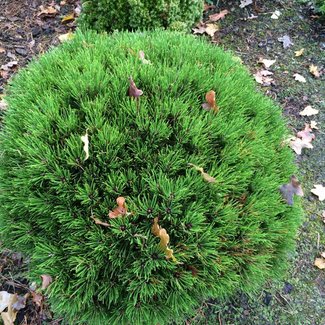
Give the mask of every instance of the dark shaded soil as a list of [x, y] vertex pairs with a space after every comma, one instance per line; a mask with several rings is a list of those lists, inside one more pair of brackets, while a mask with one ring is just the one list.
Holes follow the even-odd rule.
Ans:
[[[212, 40], [216, 45], [232, 51], [238, 56], [253, 74], [262, 69], [259, 58], [276, 59], [276, 63], [268, 69], [274, 73], [272, 85], [264, 87], [257, 84], [261, 91], [277, 101], [282, 108], [293, 134], [302, 129], [305, 123], [314, 120], [318, 122], [319, 130], [315, 130], [314, 149], [306, 149], [297, 159], [305, 194], [304, 204], [306, 213], [303, 224], [297, 236], [297, 250], [289, 257], [290, 267], [286, 276], [268, 283], [257, 293], [250, 295], [239, 293], [229, 301], [210, 301], [203, 303], [195, 315], [189, 318], [186, 324], [296, 324], [325, 325], [325, 272], [316, 268], [313, 264], [315, 259], [325, 248], [325, 224], [322, 220], [321, 214], [325, 207], [310, 191], [314, 184], [325, 184], [325, 104], [324, 100], [325, 90], [325, 26], [319, 23], [311, 7], [298, 1], [288, 0], [275, 0], [257, 1], [258, 9], [250, 5], [242, 9], [238, 7], [239, 0], [232, 1], [214, 1], [215, 8], [206, 12], [204, 17], [227, 8], [230, 12], [220, 23], [220, 31], [215, 34]], [[58, 36], [74, 30], [76, 21], [71, 21], [65, 24], [61, 23], [62, 17], [77, 9], [80, 1], [0, 0], [0, 66], [17, 60], [16, 64], [6, 70], [0, 70], [0, 99], [5, 90], [4, 86], [11, 76], [30, 61], [50, 48], [59, 44]], [[24, 294], [30, 292], [30, 284], [23, 276], [28, 264], [20, 254], [2, 250], [0, 258], [0, 289], [13, 293]], [[52, 320], [52, 315], [45, 303], [43, 311], [29, 298], [26, 308], [19, 312], [16, 324], [37, 324], [46, 323], [59, 324], [59, 320]], [[317, 115], [303, 118], [299, 114], [309, 104], [321, 112]], [[294, 44], [285, 50], [278, 38], [288, 35]], [[316, 78], [308, 72], [311, 64], [316, 65], [321, 73], [320, 78]], [[41, 6], [56, 8], [57, 14], [41, 14]], [[306, 77], [306, 83], [300, 83], [292, 77], [296, 72]], [[275, 10], [281, 10], [281, 16], [276, 20], [269, 18]], [[305, 48], [303, 56], [295, 57], [295, 51]]]

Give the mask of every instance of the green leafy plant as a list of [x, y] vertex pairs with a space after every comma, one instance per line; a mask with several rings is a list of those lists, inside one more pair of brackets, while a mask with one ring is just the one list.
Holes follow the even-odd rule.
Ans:
[[[8, 247], [17, 249], [30, 257], [30, 279], [35, 282], [45, 275], [52, 280], [46, 291], [54, 311], [65, 316], [68, 323], [111, 324], [165, 324], [169, 321], [180, 319], [206, 297], [225, 297], [238, 289], [249, 291], [256, 289], [266, 278], [280, 275], [286, 265], [288, 249], [292, 248], [301, 213], [299, 203], [289, 206], [281, 196], [279, 186], [287, 183], [295, 168], [292, 162], [292, 153], [282, 142], [287, 133], [280, 110], [271, 100], [256, 92], [254, 83], [245, 68], [231, 54], [188, 35], [158, 31], [151, 33], [116, 33], [108, 38], [94, 33], [78, 34], [70, 41], [44, 55], [16, 76], [8, 90], [8, 106], [1, 135], [0, 192], [0, 240]], [[286, 197], [291, 202], [295, 188]], [[288, 189], [290, 184], [281, 188], [283, 192]]]
[[184, 30], [189, 28], [202, 17], [203, 9], [203, 0], [160, 0], [156, 1], [146, 0], [122, 0], [118, 1], [110, 0], [88, 0], [83, 2], [83, 8], [81, 17], [79, 23], [81, 27], [86, 28], [94, 29], [98, 31], [106, 31], [110, 32], [116, 30], [140, 30], [164, 27], [176, 30]]

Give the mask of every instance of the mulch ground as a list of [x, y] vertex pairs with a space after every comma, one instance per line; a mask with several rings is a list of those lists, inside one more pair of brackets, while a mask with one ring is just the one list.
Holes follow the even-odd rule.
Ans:
[[[324, 325], [325, 274], [321, 271], [314, 268], [313, 262], [320, 252], [325, 250], [325, 225], [321, 218], [321, 212], [325, 208], [310, 191], [314, 184], [325, 184], [325, 105], [324, 101], [325, 27], [318, 18], [311, 5], [303, 5], [299, 2], [291, 0], [257, 1], [257, 7], [249, 6], [241, 9], [238, 5], [239, 0], [227, 1], [208, 1], [215, 4], [205, 12], [205, 21], [211, 15], [225, 9], [229, 10], [229, 14], [218, 23], [219, 29], [212, 38], [205, 36], [217, 46], [223, 47], [241, 58], [243, 62], [253, 74], [261, 69], [260, 58], [276, 59], [276, 64], [269, 69], [274, 73], [272, 82], [268, 85], [257, 85], [261, 91], [278, 102], [288, 120], [288, 126], [295, 132], [301, 129], [308, 120], [302, 118], [299, 113], [305, 106], [310, 105], [320, 110], [317, 120], [320, 130], [316, 132], [315, 147], [297, 158], [306, 195], [304, 202], [306, 210], [306, 217], [298, 235], [296, 253], [289, 258], [292, 266], [285, 279], [266, 284], [257, 296], [249, 297], [240, 293], [229, 302], [205, 302], [194, 317], [188, 320], [189, 324], [295, 324], [298, 319], [303, 320], [301, 324]], [[0, 72], [0, 100], [4, 93], [8, 82], [13, 75], [31, 61], [52, 47], [60, 43], [59, 36], [74, 30], [76, 26], [75, 19], [62, 20], [70, 14], [78, 15], [80, 8], [80, 0], [53, 1], [31, 0], [1, 0], [0, 5], [0, 66], [5, 66]], [[28, 269], [28, 260], [24, 260], [21, 254], [4, 250], [0, 248], [0, 290], [23, 295], [31, 292], [31, 284], [25, 279], [23, 273]], [[62, 320], [54, 319], [46, 300], [41, 306], [28, 298], [26, 308], [19, 312], [16, 324], [59, 324]], [[308, 69], [311, 64], [317, 65], [321, 74], [317, 79], [310, 74]], [[289, 35], [293, 45], [285, 49], [278, 38]], [[292, 76], [296, 73], [302, 74], [306, 79], [307, 83], [298, 83]], [[269, 19], [274, 10], [281, 10], [281, 16], [276, 20]], [[306, 49], [302, 57], [295, 57], [294, 53], [302, 48]]]

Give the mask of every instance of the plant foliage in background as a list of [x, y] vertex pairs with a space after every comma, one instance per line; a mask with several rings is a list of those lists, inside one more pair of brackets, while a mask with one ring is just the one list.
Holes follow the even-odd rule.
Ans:
[[189, 28], [202, 17], [203, 9], [203, 0], [160, 0], [156, 1], [148, 0], [84, 0], [82, 14], [79, 21], [81, 27], [93, 29], [99, 31], [106, 31], [111, 32], [115, 30], [126, 30], [149, 29], [162, 27], [177, 30], [184, 30]]
[[46, 54], [16, 76], [8, 90], [7, 100], [9, 105], [1, 135], [0, 194], [0, 219], [1, 239], [7, 247], [14, 248], [30, 256], [30, 279], [36, 281], [44, 274], [54, 279], [46, 290], [54, 311], [65, 316], [70, 323], [85, 322], [92, 324], [163, 324], [183, 317], [205, 297], [226, 297], [237, 289], [248, 291], [255, 289], [268, 277], [278, 276], [285, 267], [288, 249], [292, 247], [300, 214], [299, 203], [289, 207], [281, 197], [279, 186], [286, 183], [295, 170], [290, 149], [282, 145], [286, 130], [279, 108], [270, 100], [255, 91], [255, 85], [245, 68], [233, 57], [219, 48], [182, 34], [158, 31], [153, 33], [116, 33], [108, 38], [94, 33], [78, 34], [72, 40]]

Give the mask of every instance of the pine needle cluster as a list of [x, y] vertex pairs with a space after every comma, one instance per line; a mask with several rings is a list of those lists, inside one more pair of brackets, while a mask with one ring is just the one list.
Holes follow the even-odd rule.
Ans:
[[184, 30], [190, 28], [194, 23], [199, 21], [202, 16], [203, 10], [203, 0], [139, 0], [84, 0], [82, 13], [79, 21], [79, 25], [86, 29], [88, 28], [100, 31], [106, 31], [111, 32], [115, 30], [131, 30], [160, 28], [161, 27], [176, 30]]
[[[30, 257], [30, 278], [37, 282], [44, 273], [54, 278], [47, 292], [54, 311], [65, 316], [69, 323], [108, 324], [165, 324], [172, 320], [181, 319], [206, 297], [225, 297], [238, 289], [246, 291], [254, 290], [267, 278], [280, 275], [286, 263], [288, 250], [292, 247], [300, 214], [299, 203], [289, 207], [282, 199], [278, 187], [287, 182], [294, 169], [291, 151], [282, 144], [287, 132], [279, 107], [259, 93], [247, 71], [232, 55], [191, 36], [177, 33], [156, 31], [151, 33], [115, 33], [110, 37], [89, 32], [85, 34], [78, 33], [72, 40], [46, 54], [17, 75], [8, 89], [7, 100], [9, 104], [0, 138], [1, 147], [0, 178], [0, 236], [5, 245], [23, 252]], [[207, 110], [204, 103], [213, 90], [215, 97], [214, 109]]]

